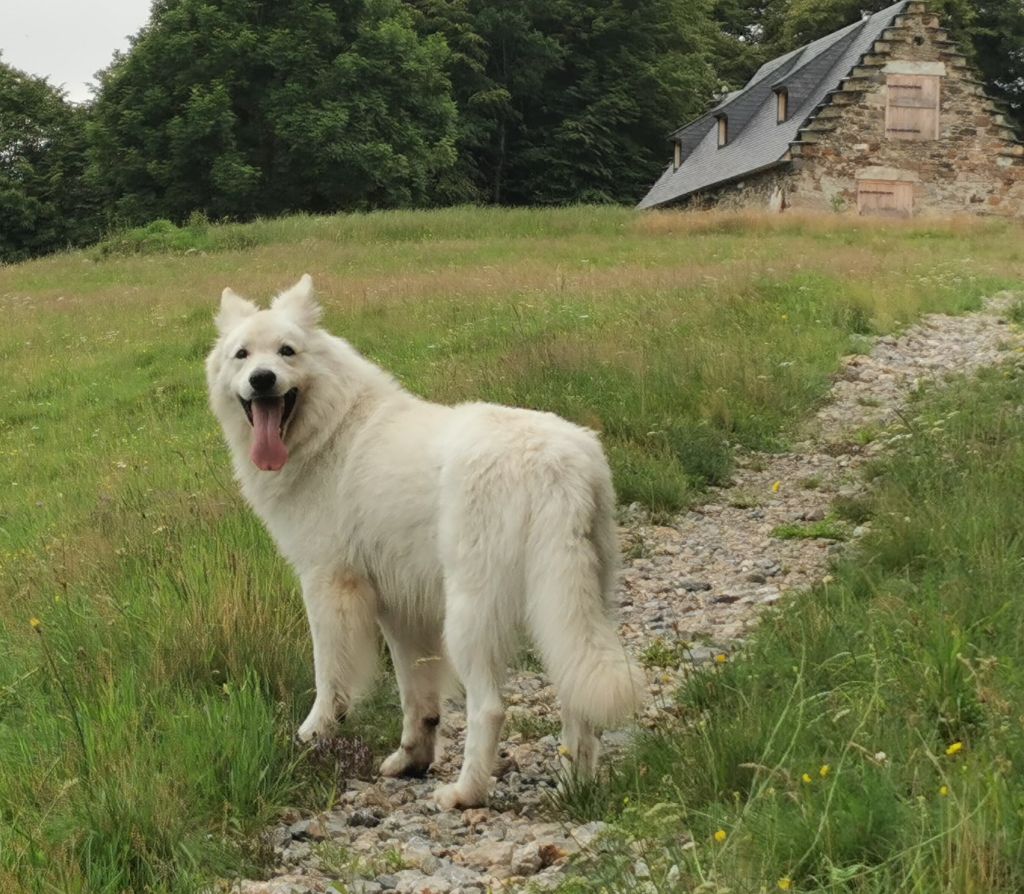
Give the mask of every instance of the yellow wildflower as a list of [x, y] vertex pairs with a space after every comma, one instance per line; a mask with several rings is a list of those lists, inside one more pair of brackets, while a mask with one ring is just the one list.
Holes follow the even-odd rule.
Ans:
[[725, 830], [720, 828], [715, 832], [713, 837], [716, 843], [723, 843], [727, 839], [728, 835]]
[[773, 493], [779, 493], [781, 486], [781, 481], [775, 481], [772, 486]]
[[963, 747], [963, 742], [957, 741], [952, 743], [947, 747], [945, 752], [947, 756], [953, 756], [957, 754], [961, 751]]
[[807, 772], [802, 775], [802, 781], [806, 784], [812, 784], [812, 778]]
[[826, 764], [821, 766], [819, 770], [819, 774], [822, 779], [827, 778], [831, 771], [830, 765]]
[[947, 797], [949, 793], [948, 786], [944, 785], [939, 787], [938, 793], [940, 797]]
[[791, 890], [792, 886], [792, 880], [788, 877], [783, 877], [778, 880], [777, 885], [778, 889], [783, 891], [787, 891]]
[[558, 745], [558, 753], [563, 757], [569, 758], [570, 752], [568, 748], [563, 744]]
[[35, 617], [30, 618], [30, 624], [33, 629], [38, 629], [41, 625], [41, 621]]
[[728, 657], [725, 653], [721, 653], [715, 656], [715, 660], [717, 663], [722, 664], [726, 663], [728, 661]]

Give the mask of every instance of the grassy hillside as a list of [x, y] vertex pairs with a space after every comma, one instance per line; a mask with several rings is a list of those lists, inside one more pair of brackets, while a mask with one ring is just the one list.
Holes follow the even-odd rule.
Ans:
[[[622, 209], [578, 208], [547, 211], [464, 210], [285, 220], [226, 227], [152, 228], [118, 237], [100, 249], [0, 269], [0, 458], [0, 890], [194, 891], [198, 879], [260, 859], [238, 843], [281, 803], [326, 801], [339, 765], [296, 752], [289, 736], [311, 701], [312, 674], [305, 625], [294, 581], [237, 495], [204, 394], [201, 362], [212, 340], [211, 312], [224, 285], [262, 299], [310, 271], [327, 308], [327, 325], [400, 376], [415, 392], [442, 401], [482, 398], [549, 409], [603, 430], [621, 498], [671, 512], [729, 473], [731, 443], [771, 448], [823, 393], [840, 356], [856, 348], [861, 334], [889, 329], [931, 310], [958, 311], [1024, 275], [1024, 240], [1006, 223], [863, 225], [845, 220], [633, 213]], [[372, 704], [349, 725], [374, 748], [394, 731]], [[395, 699], [386, 686], [378, 696], [385, 708]]]

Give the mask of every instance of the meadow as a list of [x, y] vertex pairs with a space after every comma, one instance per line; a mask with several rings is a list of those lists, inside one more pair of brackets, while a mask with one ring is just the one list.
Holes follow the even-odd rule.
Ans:
[[[394, 691], [385, 683], [348, 724], [352, 752], [308, 753], [293, 746], [291, 735], [312, 699], [311, 658], [297, 584], [236, 492], [218, 432], [206, 406], [202, 361], [212, 342], [211, 316], [223, 286], [262, 300], [309, 271], [326, 308], [326, 324], [423, 396], [447, 402], [478, 398], [552, 410], [602, 431], [621, 498], [665, 519], [729, 476], [733, 448], [783, 449], [788, 434], [822, 397], [843, 355], [931, 311], [960, 312], [1024, 277], [1021, 229], [999, 222], [868, 224], [843, 219], [671, 213], [639, 215], [625, 209], [580, 207], [545, 211], [474, 209], [284, 219], [214, 227], [201, 220], [114, 235], [98, 248], [0, 268], [0, 589], [0, 891], [193, 891], [213, 877], [258, 869], [263, 856], [252, 835], [284, 805], [326, 806], [364, 748], [378, 754], [394, 736]], [[746, 731], [747, 750], [721, 747], [718, 739], [651, 739], [658, 772], [626, 773], [562, 806], [571, 813], [614, 817], [627, 831], [633, 821], [622, 800], [653, 809], [677, 791], [680, 816], [700, 835], [768, 787], [784, 792], [777, 776], [736, 770], [733, 758], [762, 749], [765, 766], [812, 758], [810, 744], [775, 753], [786, 718], [813, 738], [808, 706], [871, 690], [877, 706], [888, 672], [920, 676], [912, 660], [901, 670], [870, 660], [887, 642], [850, 644], [831, 630], [829, 611], [845, 611], [843, 625], [867, 625], [876, 604], [874, 582], [933, 573], [915, 557], [936, 555], [935, 580], [923, 594], [966, 642], [989, 623], [1002, 637], [970, 660], [1011, 648], [993, 588], [990, 601], [941, 603], [954, 540], [931, 543], [925, 535], [941, 505], [925, 504], [896, 466], [908, 503], [899, 553], [876, 541], [879, 564], [849, 569], [816, 616], [804, 602], [768, 626], [763, 649], [681, 693], [710, 717], [703, 736]], [[756, 866], [758, 878], [791, 872], [818, 881], [831, 859], [847, 879], [820, 890], [896, 890], [885, 877], [849, 873], [885, 851], [854, 844], [844, 851], [820, 851], [845, 819], [836, 809], [834, 827], [803, 812], [799, 828], [781, 793], [774, 813], [760, 801], [759, 824], [735, 822], [732, 842], [769, 827], [780, 844]], [[992, 429], [964, 429], [964, 444], [936, 443], [934, 456], [967, 456], [977, 487], [962, 494], [963, 507], [987, 521], [960, 533], [951, 514], [941, 536], [979, 535], [963, 548], [981, 563], [1016, 491], [970, 452], [1016, 467], [1007, 384], [991, 383]], [[977, 670], [955, 658], [965, 650], [936, 625], [934, 642], [950, 653], [935, 673], [952, 681], [924, 706], [928, 745], [974, 732], [956, 706], [970, 689], [976, 714], [988, 717]], [[970, 854], [998, 817], [979, 808], [977, 826], [956, 825]], [[771, 686], [772, 700], [756, 687], [761, 663], [802, 669]], [[876, 836], [911, 821], [927, 837], [942, 831], [900, 808]], [[981, 782], [970, 773], [956, 779], [957, 805]], [[1014, 789], [999, 809], [1020, 818], [1021, 793]], [[869, 803], [877, 788], [855, 789], [841, 804]], [[603, 867], [611, 886], [630, 882], [621, 865]], [[902, 775], [885, 789], [911, 804]], [[920, 773], [922, 792], [942, 779], [934, 768]], [[1007, 535], [1004, 571], [1017, 571]], [[697, 756], [714, 769], [701, 778]], [[760, 714], [737, 713], [749, 701]]]

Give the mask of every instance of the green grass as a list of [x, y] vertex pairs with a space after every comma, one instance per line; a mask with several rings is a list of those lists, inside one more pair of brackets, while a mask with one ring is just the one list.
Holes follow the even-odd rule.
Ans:
[[759, 507], [764, 505], [764, 498], [760, 495], [749, 491], [737, 492], [732, 493], [728, 499], [728, 505], [733, 508], [742, 509], [750, 509]]
[[870, 520], [871, 516], [871, 505], [869, 500], [859, 496], [838, 496], [832, 501], [831, 512], [839, 518], [854, 525], [860, 525]]
[[1024, 373], [996, 371], [923, 400], [914, 436], [875, 468], [875, 491], [870, 499], [873, 528], [851, 556], [833, 570], [833, 579], [766, 618], [738, 658], [689, 679], [678, 695], [683, 720], [643, 739], [629, 759], [617, 764], [607, 785], [573, 791], [562, 806], [578, 818], [606, 817], [615, 823], [608, 850], [586, 867], [586, 881], [566, 883], [561, 891], [635, 891], [634, 860], [643, 855], [657, 891], [759, 892], [777, 890], [780, 878], [800, 892], [930, 892], [1008, 894], [1024, 889], [1024, 729], [1019, 712], [1024, 696], [1024, 561], [1024, 418], [1020, 411]]
[[772, 536], [783, 540], [798, 539], [825, 539], [839, 541], [843, 541], [849, 538], [849, 531], [844, 523], [834, 518], [827, 518], [819, 521], [804, 523], [786, 523], [773, 528]]
[[545, 211], [462, 209], [278, 220], [216, 227], [195, 221], [181, 233], [160, 225], [113, 238], [106, 252], [73, 253], [0, 269], [0, 494], [0, 891], [192, 892], [212, 877], [257, 869], [263, 857], [250, 836], [283, 805], [325, 806], [345, 779], [396, 740], [396, 695], [386, 682], [346, 726], [349, 741], [326, 753], [304, 754], [290, 740], [312, 699], [311, 653], [296, 582], [237, 493], [216, 427], [207, 408], [201, 363], [212, 341], [211, 315], [224, 285], [260, 299], [311, 271], [327, 308], [327, 324], [423, 395], [445, 402], [480, 398], [553, 410], [602, 430], [622, 502], [640, 501], [663, 516], [696, 500], [704, 486], [728, 479], [734, 445], [772, 449], [823, 395], [843, 354], [863, 343], [863, 332], [892, 330], [926, 312], [967, 310], [988, 293], [1024, 277], [1020, 230], [1004, 223], [869, 226], [826, 219], [635, 213], [617, 208], [570, 208]]
[[536, 741], [546, 736], [558, 735], [560, 728], [560, 723], [557, 716], [539, 716], [529, 710], [522, 710], [514, 708], [509, 708], [503, 730], [506, 737], [517, 733], [526, 741]]
[[659, 637], [651, 641], [641, 654], [640, 658], [643, 666], [649, 668], [656, 668], [677, 667], [684, 661], [689, 648], [687, 642], [669, 641]]

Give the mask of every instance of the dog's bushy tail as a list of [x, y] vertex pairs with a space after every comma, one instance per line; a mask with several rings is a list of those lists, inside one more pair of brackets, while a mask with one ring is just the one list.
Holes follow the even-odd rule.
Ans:
[[644, 676], [628, 656], [618, 636], [611, 608], [619, 559], [614, 518], [614, 493], [607, 464], [599, 452], [581, 476], [572, 476], [534, 502], [527, 566], [527, 614], [529, 627], [566, 712], [599, 728], [611, 727], [636, 711], [646, 690]]

